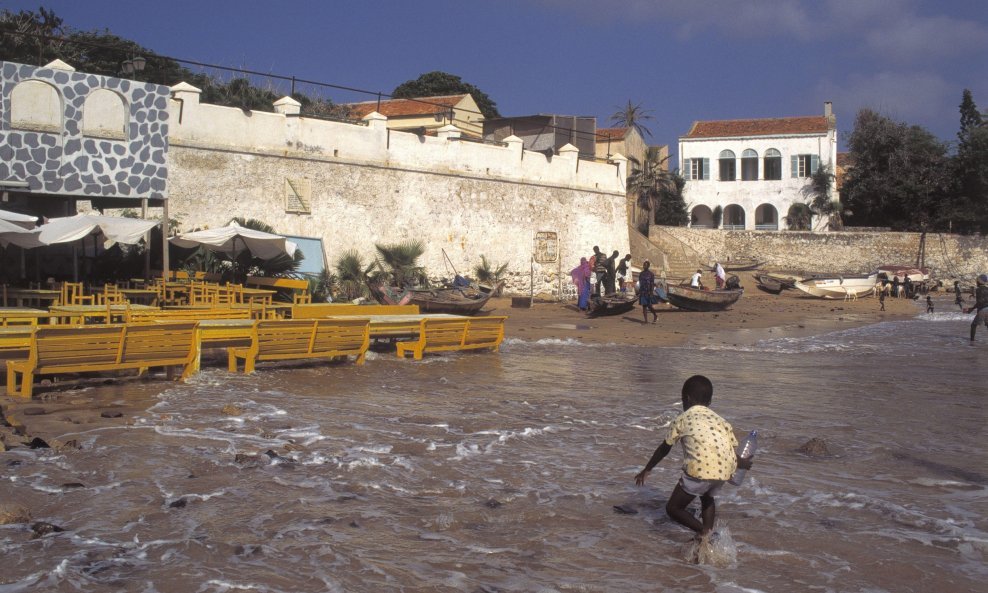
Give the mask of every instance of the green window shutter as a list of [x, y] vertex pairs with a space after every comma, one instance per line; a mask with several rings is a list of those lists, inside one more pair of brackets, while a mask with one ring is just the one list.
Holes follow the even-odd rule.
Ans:
[[710, 180], [710, 169], [709, 158], [703, 158], [702, 161], [703, 170], [702, 179], [705, 180]]
[[791, 178], [798, 178], [798, 155], [791, 155]]
[[811, 174], [816, 173], [819, 167], [819, 155], [811, 155]]
[[687, 158], [683, 160], [683, 177], [688, 180], [692, 178], [691, 159]]

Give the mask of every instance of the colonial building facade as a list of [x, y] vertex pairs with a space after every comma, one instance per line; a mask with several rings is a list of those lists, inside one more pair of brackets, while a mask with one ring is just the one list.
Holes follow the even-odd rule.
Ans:
[[[703, 228], [721, 228], [731, 230], [785, 230], [789, 227], [786, 218], [793, 204], [812, 202], [811, 177], [821, 166], [828, 166], [832, 172], [836, 166], [837, 131], [831, 103], [826, 102], [822, 116], [737, 120], [695, 121], [688, 133], [679, 139], [680, 170], [686, 179], [685, 196], [690, 209], [691, 226]], [[826, 230], [827, 221], [813, 219], [813, 230]], [[832, 194], [836, 200], [836, 187], [832, 187]]]

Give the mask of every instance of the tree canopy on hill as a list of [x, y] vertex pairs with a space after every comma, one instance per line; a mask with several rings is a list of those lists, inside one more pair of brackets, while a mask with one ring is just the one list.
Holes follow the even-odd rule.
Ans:
[[488, 95], [473, 85], [465, 82], [458, 76], [439, 71], [434, 71], [420, 75], [417, 79], [404, 82], [394, 89], [390, 95], [394, 98], [419, 98], [463, 94], [469, 94], [473, 97], [485, 119], [500, 118], [495, 102]]
[[[75, 67], [78, 71], [108, 76], [120, 76], [121, 62], [135, 56], [145, 57], [145, 69], [138, 75], [142, 81], [171, 86], [184, 81], [202, 90], [201, 100], [206, 103], [259, 111], [273, 112], [273, 103], [281, 97], [272, 90], [259, 87], [243, 76], [234, 76], [228, 82], [207, 74], [193, 72], [173, 59], [159, 55], [135, 42], [106, 31], [80, 31], [72, 28], [51, 10], [41, 7], [37, 12], [26, 10], [14, 13], [7, 9], [0, 10], [0, 59], [15, 62], [40, 66], [59, 59]], [[335, 115], [335, 107], [330, 100], [316, 99], [297, 93], [292, 96], [302, 104], [304, 112], [320, 115]]]

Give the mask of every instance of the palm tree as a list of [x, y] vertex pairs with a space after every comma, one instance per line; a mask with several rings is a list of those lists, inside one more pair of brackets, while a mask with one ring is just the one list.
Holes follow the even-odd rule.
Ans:
[[614, 126], [622, 127], [635, 128], [643, 137], [652, 135], [645, 122], [649, 120], [654, 120], [651, 110], [647, 110], [642, 107], [641, 103], [635, 104], [629, 99], [627, 104], [619, 109], [609, 117], [611, 122]]
[[827, 218], [829, 228], [835, 230], [843, 229], [843, 217], [851, 214], [838, 199], [834, 199], [832, 195], [832, 189], [835, 176], [829, 164], [818, 167], [817, 171], [812, 174], [810, 186], [805, 190], [812, 199], [809, 207], [813, 214]]
[[424, 252], [424, 245], [419, 241], [407, 241], [402, 243], [387, 245], [375, 244], [378, 254], [376, 265], [379, 271], [375, 278], [386, 282], [391, 286], [402, 288], [419, 285], [428, 286], [428, 280], [424, 267], [418, 265], [418, 259]]
[[787, 225], [790, 230], [809, 230], [811, 225], [812, 212], [809, 206], [804, 203], [798, 202], [792, 204], [789, 209], [786, 218]]
[[366, 297], [369, 293], [366, 282], [376, 267], [376, 262], [372, 262], [365, 267], [362, 258], [355, 250], [347, 250], [338, 258], [335, 265], [337, 286], [341, 294], [351, 301], [359, 297]]
[[664, 166], [669, 157], [661, 155], [660, 147], [649, 147], [643, 162], [632, 157], [630, 161], [632, 165], [632, 172], [628, 179], [628, 192], [636, 196], [636, 204], [638, 211], [651, 213], [647, 218], [648, 223], [678, 225], [685, 225], [688, 219], [683, 192], [686, 180], [676, 171], [669, 172]]
[[481, 263], [474, 267], [474, 272], [479, 282], [492, 285], [496, 287], [495, 296], [500, 296], [502, 288], [498, 285], [501, 281], [508, 267], [508, 263], [505, 263], [495, 269], [487, 259], [485, 255], [481, 255]]

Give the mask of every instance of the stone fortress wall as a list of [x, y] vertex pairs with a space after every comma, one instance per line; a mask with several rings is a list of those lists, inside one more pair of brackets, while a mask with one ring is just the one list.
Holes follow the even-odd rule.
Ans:
[[[732, 258], [754, 257], [765, 262], [763, 268], [767, 270], [802, 272], [862, 273], [876, 269], [880, 265], [915, 265], [921, 242], [921, 233], [891, 232], [863, 232], [847, 231], [822, 233], [791, 231], [731, 231], [661, 226], [652, 226], [650, 236], [657, 242], [679, 244], [703, 263]], [[934, 278], [946, 280], [959, 279], [972, 280], [977, 274], [988, 273], [988, 238], [978, 235], [971, 236], [929, 233], [926, 237], [925, 262]]]
[[277, 232], [323, 239], [330, 268], [345, 250], [354, 249], [368, 261], [376, 254], [374, 245], [420, 239], [427, 249], [420, 261], [432, 277], [452, 278], [453, 270], [445, 263], [444, 250], [459, 274], [471, 275], [482, 254], [494, 265], [509, 263], [508, 293], [556, 294], [569, 288], [568, 273], [594, 245], [624, 253], [630, 250], [625, 199], [626, 160], [619, 156], [606, 163], [579, 159], [575, 148], [565, 147], [554, 157], [523, 150], [521, 140], [509, 137], [502, 146], [465, 141], [457, 128], [446, 126], [434, 137], [386, 129], [386, 118], [373, 112], [360, 125], [299, 117], [299, 105], [288, 97], [275, 104], [276, 113], [253, 112], [199, 103], [199, 90], [184, 83], [172, 87], [169, 122], [169, 216], [179, 221], [180, 230], [225, 225], [233, 215], [259, 219], [274, 227]]

